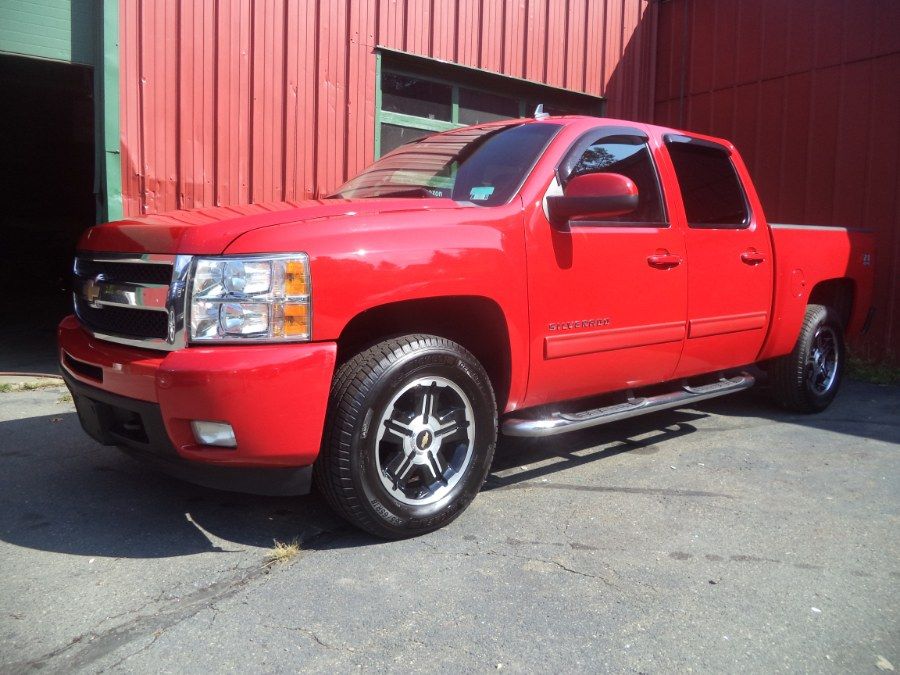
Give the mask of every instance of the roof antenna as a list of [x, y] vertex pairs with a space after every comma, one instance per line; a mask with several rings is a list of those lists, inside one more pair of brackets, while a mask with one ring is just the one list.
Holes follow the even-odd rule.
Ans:
[[543, 103], [538, 104], [534, 112], [534, 118], [538, 120], [546, 118], [550, 116], [546, 111], [545, 113]]

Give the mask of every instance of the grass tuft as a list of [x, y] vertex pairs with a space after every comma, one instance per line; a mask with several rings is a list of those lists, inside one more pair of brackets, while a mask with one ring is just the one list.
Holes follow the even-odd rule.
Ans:
[[73, 403], [73, 398], [70, 392], [65, 392], [58, 397], [56, 403], [59, 404], [66, 404]]
[[18, 390], [25, 391], [33, 391], [48, 388], [56, 388], [63, 387], [64, 383], [60, 380], [56, 379], [50, 379], [46, 380], [42, 380], [34, 382], [26, 382], [18, 385]]
[[0, 393], [9, 393], [23, 391], [32, 391], [51, 388], [61, 388], [65, 386], [62, 380], [54, 378], [49, 378], [37, 381], [17, 383], [4, 383], [0, 384]]
[[298, 540], [295, 538], [289, 543], [280, 542], [276, 540], [274, 542], [274, 547], [267, 553], [265, 563], [266, 566], [277, 564], [284, 564], [295, 558], [300, 552], [301, 548]]
[[900, 384], [900, 367], [888, 363], [871, 360], [856, 356], [851, 356], [848, 362], [848, 374], [851, 378], [875, 384], [887, 385]]

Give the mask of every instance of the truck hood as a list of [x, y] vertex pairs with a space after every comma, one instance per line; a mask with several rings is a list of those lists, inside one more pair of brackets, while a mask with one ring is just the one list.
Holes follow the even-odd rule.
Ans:
[[243, 234], [263, 227], [298, 222], [411, 211], [456, 209], [465, 207], [449, 199], [433, 198], [397, 199], [313, 200], [293, 202], [262, 203], [242, 206], [181, 210], [117, 221], [91, 227], [81, 236], [78, 250], [129, 253], [194, 254], [221, 254], [230, 243]]

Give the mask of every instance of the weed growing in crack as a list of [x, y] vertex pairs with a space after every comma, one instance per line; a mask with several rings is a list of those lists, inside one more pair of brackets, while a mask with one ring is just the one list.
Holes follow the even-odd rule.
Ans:
[[284, 564], [295, 558], [301, 551], [299, 541], [295, 538], [290, 543], [286, 543], [275, 540], [273, 548], [267, 553], [264, 565], [269, 566], [276, 564]]

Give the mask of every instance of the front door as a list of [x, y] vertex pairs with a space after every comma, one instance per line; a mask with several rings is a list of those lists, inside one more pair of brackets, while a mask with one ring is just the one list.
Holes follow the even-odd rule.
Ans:
[[761, 214], [755, 213], [744, 191], [729, 148], [710, 142], [680, 135], [666, 136], [666, 148], [672, 162], [682, 197], [683, 212], [672, 214], [673, 220], [684, 226], [688, 258], [688, 334], [677, 375], [686, 376], [736, 367], [754, 362], [762, 346], [770, 318], [773, 286], [773, 260], [771, 242]]
[[528, 227], [527, 238], [531, 342], [531, 368], [525, 405], [534, 405], [656, 383], [673, 377], [686, 333], [687, 260], [681, 231], [669, 225], [655, 165], [645, 135], [636, 129], [605, 126], [578, 140], [560, 166], [560, 181], [591, 171], [626, 174], [639, 188], [639, 208], [633, 213], [600, 222], [571, 222], [569, 232], [552, 228], [542, 209], [536, 209]]

